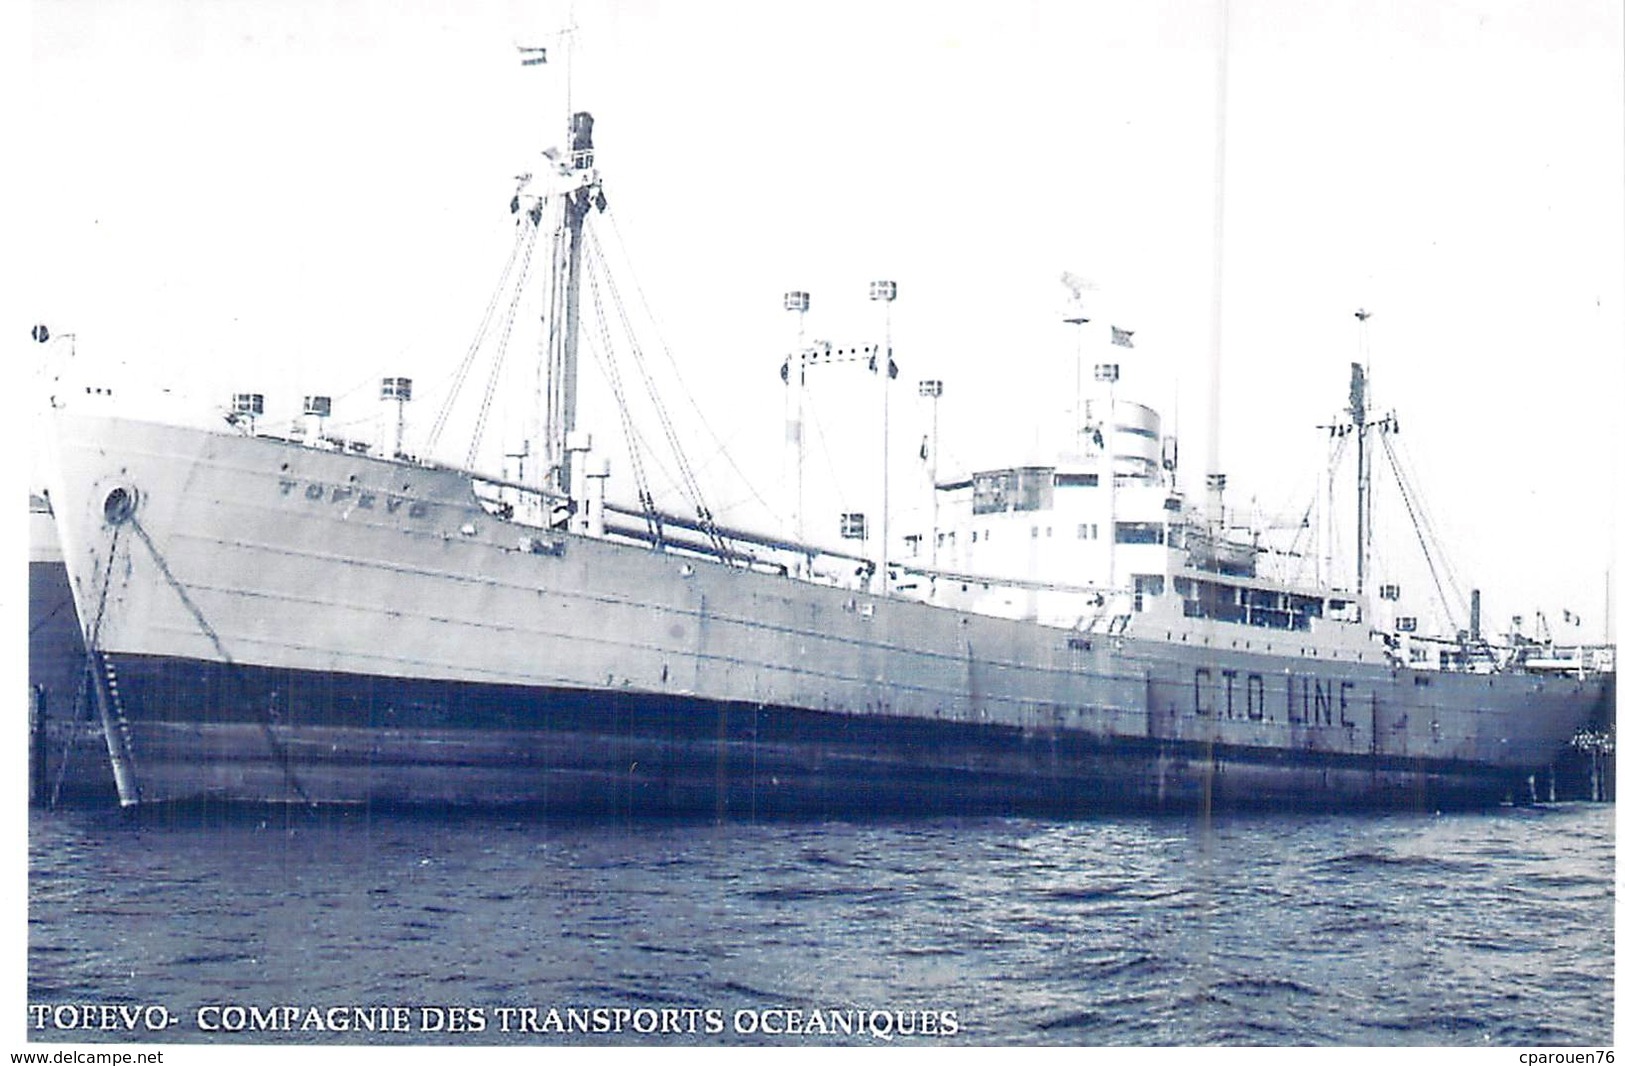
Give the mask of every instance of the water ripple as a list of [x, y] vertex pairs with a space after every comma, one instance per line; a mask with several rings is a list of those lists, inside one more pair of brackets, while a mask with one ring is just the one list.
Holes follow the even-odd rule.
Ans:
[[[954, 1009], [962, 1043], [1208, 1045], [1391, 1044], [1548, 1046], [1613, 1042], [1614, 808], [1562, 805], [1475, 815], [1332, 818], [1120, 819], [1080, 823], [1001, 818], [882, 823], [602, 825], [469, 816], [173, 817], [138, 824], [86, 811], [31, 812], [27, 985], [31, 1001], [162, 1002], [182, 1017], [222, 992], [256, 1003], [441, 1003], [640, 1008]], [[533, 1034], [485, 1037], [486, 1042], [595, 1042]], [[937, 1044], [944, 1038], [899, 1037], [897, 1043]]]

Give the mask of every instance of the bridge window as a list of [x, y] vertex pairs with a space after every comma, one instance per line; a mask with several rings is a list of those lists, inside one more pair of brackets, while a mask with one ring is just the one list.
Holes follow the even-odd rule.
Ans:
[[1015, 472], [1008, 470], [974, 474], [973, 480], [973, 496], [972, 509], [974, 514], [1000, 513], [1009, 509], [1009, 501]]
[[1055, 473], [1053, 481], [1055, 487], [1097, 487], [1099, 483], [1099, 475], [1094, 473]]
[[1163, 544], [1163, 527], [1161, 523], [1145, 522], [1117, 522], [1116, 527], [1116, 542], [1120, 544]]
[[1016, 511], [1048, 510], [1053, 506], [1054, 477], [1052, 468], [1034, 468], [1014, 470], [1014, 494], [1012, 502]]
[[974, 514], [1002, 513], [1008, 511], [1033, 511], [1050, 509], [1053, 505], [1054, 477], [1053, 468], [1030, 467], [1011, 470], [985, 472], [974, 475], [972, 509]]

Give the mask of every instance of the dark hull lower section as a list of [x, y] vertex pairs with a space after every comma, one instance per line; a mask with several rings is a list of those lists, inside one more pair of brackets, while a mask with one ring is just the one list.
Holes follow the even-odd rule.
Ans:
[[613, 691], [584, 692], [239, 667], [179, 660], [120, 657], [113, 664], [113, 742], [126, 756], [125, 803], [208, 801], [532, 808], [601, 816], [690, 813], [742, 818], [907, 813], [1039, 813], [1227, 809], [1326, 810], [1484, 806], [1532, 798], [1526, 774], [1477, 765], [1232, 747], [874, 715], [854, 715]]

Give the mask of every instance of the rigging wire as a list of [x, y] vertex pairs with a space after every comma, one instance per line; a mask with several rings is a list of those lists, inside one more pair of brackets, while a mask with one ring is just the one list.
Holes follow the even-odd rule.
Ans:
[[783, 519], [776, 508], [760, 494], [706, 418], [703, 410], [688, 387], [661, 331], [656, 317], [635, 270], [631, 269], [631, 258], [621, 234], [613, 211], [606, 211], [612, 233], [620, 252], [622, 261], [627, 263], [633, 287], [643, 311], [649, 322], [660, 350], [670, 367], [676, 384], [694, 412], [702, 428], [717, 443], [719, 452], [727, 461], [739, 481], [761, 507], [778, 521]]
[[1435, 562], [1420, 518], [1405, 477], [1400, 472], [1398, 462], [1387, 434], [1380, 434], [1384, 450], [1396, 474], [1396, 482], [1418, 537], [1419, 543], [1441, 602], [1450, 629], [1457, 629], [1454, 613], [1439, 577], [1439, 569]]
[[[604, 349], [592, 348], [593, 354], [608, 379], [614, 376], [610, 384], [629, 449], [642, 448], [637, 460], [652, 465], [661, 476], [660, 488], [683, 492], [678, 477], [661, 462], [658, 450], [652, 447], [649, 440], [632, 416], [630, 401], [623, 384], [607, 316], [602, 306], [601, 296], [594, 294], [594, 302]], [[652, 510], [657, 493], [653, 482], [646, 475], [641, 488], [646, 490], [648, 499], [647, 508]], [[583, 262], [591, 285], [596, 285], [596, 276], [590, 273], [601, 266], [595, 258], [588, 258]], [[644, 504], [640, 493], [640, 506]]]
[[501, 333], [469, 446], [465, 466], [474, 467], [503, 366], [508, 345], [517, 314], [519, 304], [529, 277], [538, 226], [529, 226], [519, 277], [502, 324]]
[[852, 505], [848, 499], [845, 490], [847, 479], [843, 479], [836, 470], [834, 459], [829, 447], [829, 438], [818, 416], [818, 409], [812, 393], [808, 391], [804, 396], [804, 419], [811, 422], [817, 437], [820, 453], [824, 459], [839, 507], [843, 510], [849, 510]]
[[654, 544], [659, 545], [664, 539], [643, 463], [641, 435], [633, 422], [623, 380], [610, 335], [608, 318], [604, 311], [597, 259], [588, 259], [583, 265], [595, 314], [595, 322], [602, 336], [602, 346], [593, 346], [593, 353], [611, 387], [626, 444], [640, 507]]
[[[1471, 598], [1463, 592], [1467, 586], [1449, 558], [1441, 550], [1439, 562], [1445, 577], [1456, 597], [1456, 604], [1463, 607]], [[1446, 541], [1439, 534], [1425, 500], [1420, 493], [1415, 493], [1417, 508], [1422, 518], [1423, 530], [1433, 544], [1442, 544]], [[1407, 453], [1402, 443], [1393, 457], [1399, 461], [1398, 472], [1413, 486], [1417, 480], [1411, 472]]]
[[[625, 331], [634, 362], [642, 378], [672, 457], [676, 464], [701, 526], [717, 552], [726, 560], [733, 554], [727, 543], [718, 530], [668, 412], [662, 401], [630, 321], [613, 275], [605, 271], [604, 276], [611, 302]], [[602, 261], [603, 254], [595, 228], [587, 231], [594, 254]]]
[[424, 451], [431, 454], [436, 446], [459, 396], [473, 362], [483, 342], [493, 314], [502, 294], [506, 289], [514, 264], [527, 244], [535, 241], [536, 228], [534, 224], [524, 225], [529, 213], [521, 215], [512, 248], [466, 353], [453, 375], [449, 393], [442, 402], [426, 440]]
[[[1287, 550], [1295, 559], [1288, 577], [1288, 584], [1306, 583], [1304, 573], [1306, 566], [1318, 566], [1320, 557], [1326, 552], [1329, 544], [1322, 544], [1320, 535], [1322, 522], [1310, 522], [1322, 507], [1326, 506], [1326, 501], [1321, 500], [1317, 489], [1311, 497]], [[1347, 437], [1339, 437], [1328, 462], [1329, 476], [1335, 476], [1347, 444]], [[1306, 535], [1309, 541], [1307, 547], [1300, 547]], [[1325, 584], [1331, 584], [1331, 577], [1329, 573], [1325, 577]]]
[[[1311, 523], [1316, 507], [1316, 502], [1312, 500], [1305, 509], [1287, 549], [1288, 556], [1295, 559], [1290, 575], [1289, 583], [1301, 583], [1304, 569], [1312, 558], [1312, 553], [1317, 546]], [[1302, 542], [1307, 533], [1309, 540], [1308, 551], [1303, 550]]]
[[[679, 439], [660, 398], [637, 341], [613, 276], [605, 269], [604, 280], [621, 326], [625, 330], [633, 359], [642, 379], [673, 457], [678, 464], [681, 483], [678, 490], [686, 492], [692, 505], [703, 511], [703, 500]], [[595, 239], [593, 249], [602, 263], [602, 252]]]

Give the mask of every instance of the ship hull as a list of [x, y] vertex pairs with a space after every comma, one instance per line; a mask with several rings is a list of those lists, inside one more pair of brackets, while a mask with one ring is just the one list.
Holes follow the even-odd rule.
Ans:
[[28, 651], [30, 774], [30, 796], [41, 801], [72, 799], [99, 802], [115, 795], [101, 731], [85, 704], [85, 658], [79, 622], [52, 514], [43, 500], [31, 499], [29, 520]]
[[978, 812], [1073, 814], [1118, 810], [1437, 808], [1487, 805], [1529, 794], [1520, 772], [1446, 761], [1262, 748], [877, 715], [859, 715], [628, 692], [608, 693], [257, 668], [173, 659], [110, 657], [122, 711], [120, 733], [136, 775], [136, 802], [198, 801], [539, 808], [560, 813], [637, 815], [696, 813], [749, 817]]
[[31, 690], [44, 690], [50, 708], [71, 708], [82, 676], [83, 664], [83, 647], [71, 589], [51, 513], [42, 501], [31, 502], [29, 521], [29, 616], [28, 676]]
[[522, 527], [486, 512], [463, 475], [249, 438], [100, 418], [65, 418], [60, 435], [59, 511], [66, 563], [99, 678], [104, 733], [124, 804], [191, 800], [529, 806], [588, 812], [856, 813], [898, 811], [1088, 811], [1117, 809], [1443, 807], [1528, 798], [1527, 782], [1612, 695], [1612, 680], [1418, 674], [1388, 665], [1379, 654], [1288, 635], [1242, 643], [1213, 628], [1113, 638], [895, 600], [629, 545]]

